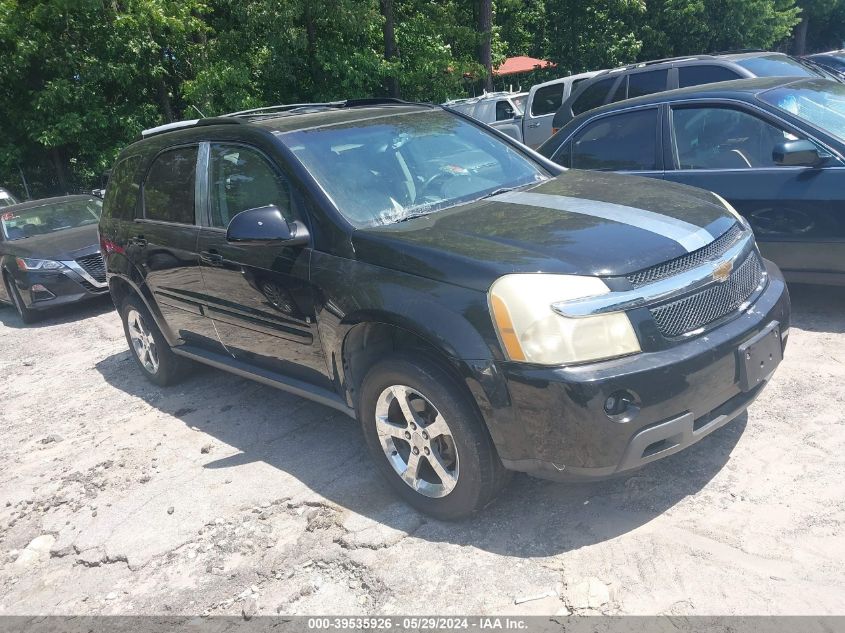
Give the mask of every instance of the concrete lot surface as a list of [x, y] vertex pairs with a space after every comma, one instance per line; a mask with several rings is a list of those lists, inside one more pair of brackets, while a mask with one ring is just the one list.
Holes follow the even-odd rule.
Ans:
[[214, 370], [200, 369], [176, 388], [160, 389], [146, 382], [129, 355], [118, 317], [107, 301], [66, 310], [24, 327], [10, 308], [0, 310], [0, 614], [566, 614], [845, 614], [845, 289], [793, 287], [794, 322], [786, 358], [769, 387], [745, 415], [687, 450], [622, 479], [595, 484], [564, 485], [518, 476], [502, 497], [473, 520], [450, 524], [427, 519], [404, 506], [375, 475], [354, 422], [323, 406]]

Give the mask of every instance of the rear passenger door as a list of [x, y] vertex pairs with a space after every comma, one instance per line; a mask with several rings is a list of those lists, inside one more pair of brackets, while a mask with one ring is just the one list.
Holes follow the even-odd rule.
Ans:
[[806, 134], [758, 110], [736, 103], [706, 103], [673, 104], [667, 122], [666, 179], [713, 191], [724, 197], [749, 220], [764, 255], [774, 261], [786, 271], [845, 273], [845, 196], [845, 165], [832, 155], [823, 167], [795, 167], [778, 165], [773, 161], [772, 152], [775, 146], [786, 141], [807, 138]]
[[256, 147], [232, 143], [210, 143], [203, 146], [204, 161], [207, 166], [207, 184], [199, 246], [207, 309], [214, 322], [221, 341], [234, 357], [254, 367], [260, 367], [320, 386], [328, 387], [327, 370], [316, 327], [314, 297], [309, 278], [310, 247], [229, 243], [226, 239], [226, 228], [233, 217], [242, 211], [274, 204], [289, 221], [297, 220], [306, 221], [303, 198], [277, 166]]
[[564, 143], [551, 158], [560, 165], [577, 169], [624, 172], [655, 178], [663, 178], [660, 107], [652, 106], [605, 115], [591, 120], [578, 130], [568, 142]]
[[220, 345], [210, 320], [204, 316], [201, 300], [203, 286], [197, 250], [198, 229], [197, 220], [197, 159], [200, 145], [192, 144], [164, 149], [153, 160], [145, 176], [142, 188], [142, 214], [130, 226], [126, 242], [127, 255], [140, 269], [161, 313], [173, 335], [187, 343], [213, 349], [220, 349]]

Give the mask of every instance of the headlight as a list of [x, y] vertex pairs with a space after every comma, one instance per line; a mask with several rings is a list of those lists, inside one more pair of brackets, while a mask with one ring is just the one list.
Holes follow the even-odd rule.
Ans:
[[548, 274], [510, 274], [500, 278], [490, 287], [489, 300], [491, 312], [502, 344], [509, 360], [548, 365], [585, 362], [621, 356], [642, 351], [629, 319], [624, 312], [577, 318], [564, 317], [552, 309], [552, 303], [604, 294], [611, 290], [599, 279], [594, 277]]
[[718, 194], [711, 191], [712, 195], [714, 195], [724, 206], [737, 220], [743, 228], [747, 230], [751, 229], [750, 225], [747, 219], [740, 215], [738, 211], [726, 200]]
[[48, 260], [25, 258], [16, 258], [16, 263], [21, 270], [57, 270], [65, 267], [59, 261]]

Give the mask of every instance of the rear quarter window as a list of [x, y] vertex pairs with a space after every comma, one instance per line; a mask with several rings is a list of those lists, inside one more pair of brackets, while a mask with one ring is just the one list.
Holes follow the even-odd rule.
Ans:
[[733, 80], [741, 78], [740, 74], [730, 69], [724, 67], [712, 65], [696, 65], [694, 66], [686, 66], [678, 68], [679, 76], [679, 87], [681, 88], [719, 82]]
[[578, 98], [576, 98], [572, 105], [573, 114], [577, 115], [603, 105], [609, 91], [618, 77], [615, 76], [606, 78], [587, 86]]
[[141, 162], [140, 156], [131, 156], [118, 162], [113, 169], [106, 189], [106, 193], [103, 205], [103, 216], [107, 218], [124, 219], [134, 219], [140, 189], [138, 173]]

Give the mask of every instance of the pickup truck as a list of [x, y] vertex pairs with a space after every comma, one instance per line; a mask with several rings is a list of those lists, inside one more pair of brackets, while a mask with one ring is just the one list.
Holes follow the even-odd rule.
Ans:
[[566, 77], [535, 85], [527, 92], [503, 92], [487, 93], [478, 97], [448, 101], [442, 105], [474, 118], [533, 148], [537, 148], [546, 140], [552, 136], [552, 118], [562, 103], [579, 83], [595, 75], [597, 71]]

